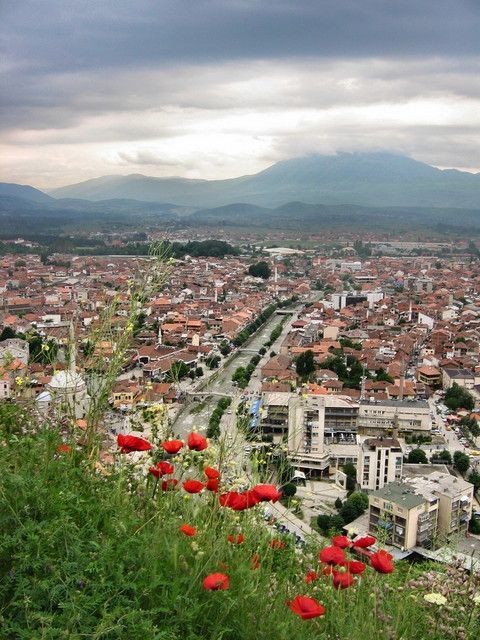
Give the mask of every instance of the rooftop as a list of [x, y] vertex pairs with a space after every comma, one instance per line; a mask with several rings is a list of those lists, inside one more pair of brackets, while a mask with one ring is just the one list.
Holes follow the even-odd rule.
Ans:
[[403, 483], [393, 482], [395, 483], [390, 483], [381, 489], [372, 492], [371, 497], [378, 497], [409, 509], [419, 506], [425, 502], [425, 498], [415, 493], [414, 489]]

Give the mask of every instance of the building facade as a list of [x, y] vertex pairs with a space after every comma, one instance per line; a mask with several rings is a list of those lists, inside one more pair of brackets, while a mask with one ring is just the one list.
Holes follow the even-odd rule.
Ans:
[[393, 438], [381, 438], [370, 438], [365, 440], [359, 444], [359, 453], [357, 467], [357, 482], [362, 490], [377, 490], [392, 482], [399, 482], [402, 476], [403, 456], [402, 450], [399, 441]]
[[398, 432], [400, 436], [428, 434], [431, 430], [432, 424], [429, 405], [426, 401], [420, 400], [374, 400], [372, 401], [360, 401], [358, 417], [358, 433], [367, 436], [392, 436], [395, 420], [398, 420]]
[[369, 529], [371, 533], [381, 536], [387, 543], [405, 550], [418, 546], [428, 548], [433, 548], [454, 542], [456, 536], [465, 536], [472, 511], [473, 495], [473, 485], [462, 479], [437, 470], [425, 476], [416, 476], [401, 482], [393, 482], [374, 492], [369, 495]]

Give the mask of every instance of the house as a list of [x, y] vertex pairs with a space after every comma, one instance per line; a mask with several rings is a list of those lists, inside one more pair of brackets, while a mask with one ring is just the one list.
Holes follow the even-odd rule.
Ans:
[[14, 338], [7, 339], [0, 342], [0, 361], [3, 361], [6, 356], [19, 360], [26, 365], [29, 359], [29, 343], [25, 340]]
[[446, 367], [443, 368], [442, 383], [443, 389], [449, 389], [454, 383], [468, 390], [474, 389], [475, 383], [475, 376], [474, 372], [468, 369]]
[[417, 380], [424, 383], [431, 387], [436, 387], [441, 385], [442, 381], [442, 374], [440, 370], [436, 367], [427, 365], [423, 365], [417, 369], [416, 374]]
[[295, 372], [292, 369], [292, 359], [288, 356], [279, 354], [271, 358], [261, 369], [261, 374], [262, 378], [272, 378], [284, 381], [295, 381], [297, 377]]

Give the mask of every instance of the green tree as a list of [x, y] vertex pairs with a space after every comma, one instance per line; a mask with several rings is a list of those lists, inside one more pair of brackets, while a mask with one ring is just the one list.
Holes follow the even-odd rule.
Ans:
[[281, 489], [282, 492], [285, 497], [289, 498], [295, 496], [297, 489], [296, 485], [292, 483], [286, 483]]
[[454, 468], [459, 471], [463, 475], [465, 475], [470, 465], [470, 461], [469, 456], [464, 453], [460, 451], [456, 451], [454, 454], [453, 459]]
[[230, 343], [226, 340], [222, 341], [219, 347], [221, 353], [224, 357], [228, 355], [230, 353], [231, 349]]
[[12, 339], [16, 337], [16, 334], [14, 330], [10, 327], [9, 326], [5, 326], [2, 331], [0, 335], [0, 342], [8, 339]]
[[209, 369], [213, 369], [218, 368], [220, 361], [220, 356], [210, 355], [206, 358], [205, 362]]
[[444, 400], [444, 404], [453, 411], [456, 411], [462, 408], [471, 411], [474, 407], [474, 398], [467, 390], [456, 383], [453, 384], [446, 392]]
[[321, 514], [317, 516], [317, 525], [320, 530], [324, 535], [328, 535], [328, 534], [330, 527], [331, 516], [330, 516], [326, 514]]
[[342, 515], [337, 514], [330, 517], [329, 529], [329, 533], [332, 534], [336, 534], [341, 532], [344, 525], [346, 524], [341, 516]]
[[180, 360], [176, 360], [178, 361], [173, 362], [169, 370], [166, 375], [167, 381], [174, 382], [183, 379], [189, 375], [190, 370], [186, 363]]
[[472, 471], [471, 471], [468, 477], [468, 481], [474, 485], [474, 491], [476, 492], [480, 491], [480, 474], [478, 471], [474, 470]]
[[260, 262], [250, 265], [248, 269], [248, 273], [253, 277], [258, 277], [264, 279], [268, 279], [271, 274], [271, 270], [267, 262], [261, 260]]
[[347, 499], [347, 503], [352, 506], [358, 511], [360, 515], [368, 508], [369, 502], [367, 494], [359, 491], [352, 493]]
[[313, 351], [307, 350], [299, 355], [296, 360], [296, 371], [299, 376], [303, 379], [307, 378], [315, 371], [315, 367], [314, 356]]
[[425, 451], [419, 448], [411, 450], [408, 455], [408, 460], [407, 458], [408, 463], [419, 464], [427, 464], [428, 460]]
[[394, 383], [394, 378], [387, 373], [384, 368], [380, 368], [380, 369], [376, 371], [376, 381], [382, 381], [390, 383]]
[[436, 461], [437, 460], [449, 465], [452, 464], [452, 457], [449, 451], [445, 449], [443, 451], [437, 452], [432, 455], [432, 461]]
[[356, 467], [352, 462], [348, 462], [343, 465], [342, 469], [346, 476], [346, 487], [347, 491], [354, 491], [356, 484]]
[[343, 505], [339, 513], [345, 524], [347, 524], [363, 514], [368, 507], [368, 496], [361, 492], [353, 492], [347, 499]]
[[[475, 438], [480, 435], [480, 428], [477, 422], [472, 416], [466, 416], [461, 419], [459, 424], [462, 430], [467, 437], [471, 434]], [[464, 432], [467, 431], [467, 433]]]
[[474, 517], [470, 520], [469, 525], [469, 531], [475, 535], [480, 535], [480, 519]]

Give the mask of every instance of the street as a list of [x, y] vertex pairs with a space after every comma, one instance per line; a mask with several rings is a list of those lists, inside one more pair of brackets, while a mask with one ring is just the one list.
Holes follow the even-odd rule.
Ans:
[[[272, 331], [281, 321], [284, 316], [280, 316], [274, 313], [252, 338], [236, 351], [233, 355], [208, 381], [206, 385], [202, 387], [201, 392], [223, 393], [231, 397], [232, 403], [223, 417], [221, 426], [223, 431], [232, 433], [236, 424], [236, 409], [243, 395], [260, 392], [261, 388], [260, 369], [269, 359], [271, 350], [278, 352], [279, 347], [290, 329], [291, 323], [296, 319], [298, 310], [302, 308], [303, 304], [295, 307], [292, 316], [287, 316], [281, 335], [267, 351], [258, 364], [245, 390], [241, 390], [232, 383], [232, 376], [238, 367], [245, 367], [268, 339]], [[220, 397], [212, 396], [199, 401], [188, 398], [186, 403], [173, 422], [173, 432], [182, 439], [191, 431], [194, 426], [201, 430], [206, 430], [210, 416]], [[198, 411], [194, 408], [201, 406]]]

